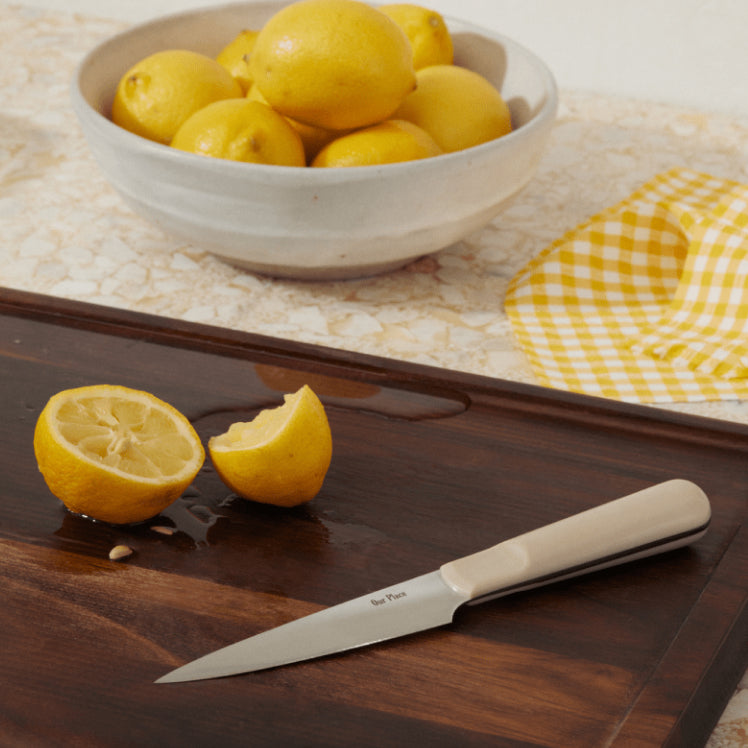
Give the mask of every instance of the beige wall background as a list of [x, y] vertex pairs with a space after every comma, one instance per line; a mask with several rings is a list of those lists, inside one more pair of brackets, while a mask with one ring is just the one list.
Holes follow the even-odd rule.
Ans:
[[[735, 115], [748, 115], [748, 2], [742, 0], [554, 0], [416, 0], [447, 15], [483, 25], [508, 35], [535, 51], [550, 66], [562, 88], [651, 100]], [[136, 22], [169, 12], [210, 5], [225, 4], [222, 0], [38, 0], [27, 4], [110, 17]]]

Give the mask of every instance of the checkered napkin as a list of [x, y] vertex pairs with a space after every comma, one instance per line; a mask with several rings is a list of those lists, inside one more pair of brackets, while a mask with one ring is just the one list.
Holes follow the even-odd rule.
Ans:
[[608, 209], [554, 242], [513, 278], [504, 304], [512, 327], [541, 385], [633, 402], [658, 403], [748, 398], [748, 186], [679, 168], [654, 178], [623, 202]]

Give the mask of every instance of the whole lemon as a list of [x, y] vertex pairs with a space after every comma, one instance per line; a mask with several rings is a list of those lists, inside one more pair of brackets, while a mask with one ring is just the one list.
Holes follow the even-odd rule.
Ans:
[[392, 116], [410, 121], [427, 131], [445, 152], [457, 151], [492, 140], [510, 132], [512, 128], [510, 110], [499, 92], [491, 82], [476, 72], [454, 65], [437, 65], [424, 68], [417, 73], [417, 89], [408, 96]]
[[418, 126], [403, 120], [385, 120], [387, 121], [358, 130], [334, 140], [322, 149], [312, 163], [313, 167], [345, 167], [387, 164], [421, 159], [440, 155], [442, 151], [430, 135]]
[[[341, 135], [343, 131], [331, 130], [302, 123], [287, 116], [288, 123], [296, 130], [300, 137], [306, 154], [307, 163], [310, 163], [321, 149], [328, 143]], [[252, 86], [247, 94], [247, 99], [253, 101], [257, 101], [269, 106], [268, 102], [262, 95], [256, 85]]]
[[226, 69], [214, 60], [204, 55], [189, 50], [174, 49], [158, 52], [143, 59], [127, 71], [120, 79], [112, 105], [112, 121], [126, 130], [163, 144], [168, 144], [181, 124], [195, 111], [215, 101], [243, 95], [241, 87]]
[[218, 101], [204, 107], [193, 114], [184, 122], [175, 135], [171, 143], [174, 148], [202, 155], [244, 162], [291, 166], [306, 166], [304, 149], [300, 137], [284, 117], [263, 104], [242, 98]]
[[257, 37], [250, 61], [250, 72], [256, 86], [272, 107], [282, 114], [304, 123], [329, 129], [351, 129], [373, 124], [389, 117], [415, 85], [411, 46], [403, 31], [386, 14], [358, 0], [300, 0], [279, 11], [267, 21]]
[[217, 54], [216, 59], [238, 82], [244, 93], [248, 92], [252, 85], [252, 79], [249, 70], [249, 61], [256, 39], [258, 32], [250, 29], [243, 29]]
[[410, 41], [413, 51], [414, 68], [418, 70], [431, 65], [444, 64], [453, 64], [453, 42], [448, 28], [443, 18], [438, 12], [418, 5], [403, 3], [380, 5], [379, 10], [387, 15], [401, 27]]

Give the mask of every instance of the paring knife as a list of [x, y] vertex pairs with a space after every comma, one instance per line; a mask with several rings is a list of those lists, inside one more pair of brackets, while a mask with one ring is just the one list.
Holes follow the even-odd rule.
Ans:
[[279, 666], [348, 650], [450, 623], [456, 609], [465, 603], [474, 604], [674, 549], [694, 542], [706, 532], [711, 516], [709, 501], [703, 491], [692, 482], [675, 478], [499, 543], [493, 547], [442, 565], [440, 569], [320, 611], [212, 652], [159, 678], [155, 683], [170, 683], [222, 677]]

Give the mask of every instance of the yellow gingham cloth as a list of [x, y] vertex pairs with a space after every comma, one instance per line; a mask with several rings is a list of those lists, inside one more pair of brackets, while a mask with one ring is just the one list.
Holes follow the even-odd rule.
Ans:
[[748, 398], [748, 186], [683, 169], [675, 169], [659, 175], [619, 204], [606, 210], [554, 242], [513, 278], [504, 302], [513, 330], [541, 385], [633, 402], [656, 403]]

